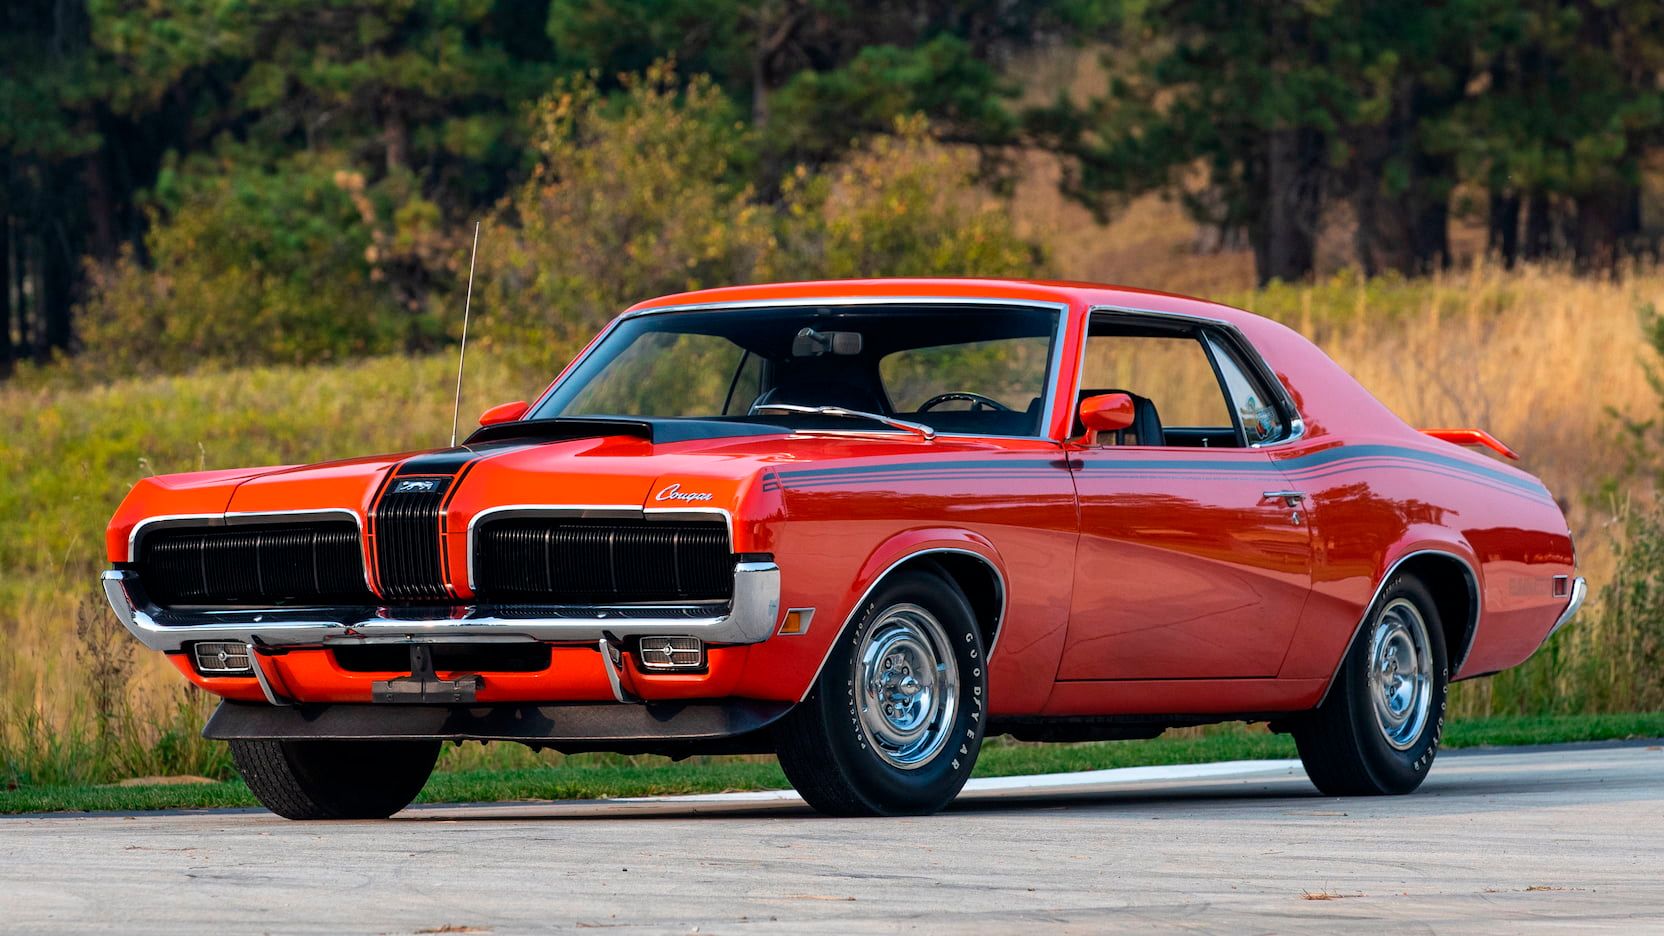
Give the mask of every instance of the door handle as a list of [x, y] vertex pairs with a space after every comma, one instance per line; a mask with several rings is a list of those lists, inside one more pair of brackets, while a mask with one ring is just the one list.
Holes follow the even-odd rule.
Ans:
[[1282, 500], [1289, 506], [1297, 506], [1306, 499], [1304, 493], [1300, 491], [1284, 490], [1286, 491], [1268, 491], [1262, 493], [1262, 499], [1269, 500]]

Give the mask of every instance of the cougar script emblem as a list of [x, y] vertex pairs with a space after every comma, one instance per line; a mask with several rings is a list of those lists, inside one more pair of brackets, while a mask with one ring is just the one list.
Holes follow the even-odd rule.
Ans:
[[679, 483], [674, 483], [659, 491], [655, 498], [656, 501], [706, 502], [713, 500], [713, 495], [708, 492], [681, 492]]

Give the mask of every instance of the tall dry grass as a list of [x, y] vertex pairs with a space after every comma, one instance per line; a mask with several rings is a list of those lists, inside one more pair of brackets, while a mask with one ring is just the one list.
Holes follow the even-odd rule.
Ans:
[[[116, 621], [98, 608], [95, 579], [103, 563], [101, 529], [126, 487], [146, 473], [313, 460], [436, 445], [448, 435], [450, 358], [380, 359], [320, 368], [272, 368], [119, 381], [103, 386], [11, 385], [0, 390], [0, 512], [6, 531], [0, 546], [0, 782], [96, 781], [140, 773], [225, 773], [222, 751], [195, 738], [208, 701], [185, 694], [177, 675], [153, 654], [132, 652]], [[1504, 271], [1484, 266], [1415, 282], [1338, 277], [1323, 283], [1219, 296], [1294, 325], [1309, 335], [1412, 424], [1477, 425], [1519, 449], [1525, 467], [1541, 475], [1568, 507], [1584, 568], [1600, 595], [1614, 574], [1613, 546], [1625, 541], [1612, 494], [1626, 490], [1626, 449], [1616, 414], [1640, 419], [1658, 412], [1659, 402], [1642, 365], [1650, 359], [1637, 310], [1648, 303], [1664, 309], [1664, 275], [1635, 273], [1617, 281], [1579, 279], [1553, 270]], [[1614, 671], [1647, 663], [1626, 623], [1595, 608], [1520, 673], [1461, 688], [1458, 712], [1628, 708], [1646, 701], [1639, 691], [1610, 689]], [[572, 349], [564, 346], [539, 349], [540, 360], [509, 365], [503, 348], [476, 348], [465, 417], [492, 403], [533, 395]], [[1640, 673], [1629, 685], [1657, 683], [1658, 673]]]

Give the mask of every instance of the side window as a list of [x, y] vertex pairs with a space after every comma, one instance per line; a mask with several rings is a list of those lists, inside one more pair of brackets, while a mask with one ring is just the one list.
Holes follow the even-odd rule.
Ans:
[[1225, 386], [1233, 410], [1248, 442], [1252, 444], [1276, 440], [1284, 434], [1284, 422], [1274, 403], [1243, 370], [1238, 359], [1211, 334], [1207, 339]]
[[[1196, 335], [1168, 330], [1154, 330], [1123, 322], [1094, 320], [1087, 339], [1079, 397], [1111, 392], [1124, 392], [1133, 395], [1137, 414], [1134, 425], [1149, 428], [1140, 432], [1136, 444], [1208, 447], [1231, 447], [1241, 445], [1232, 415], [1206, 347]], [[1159, 432], [1160, 438], [1144, 438]]]

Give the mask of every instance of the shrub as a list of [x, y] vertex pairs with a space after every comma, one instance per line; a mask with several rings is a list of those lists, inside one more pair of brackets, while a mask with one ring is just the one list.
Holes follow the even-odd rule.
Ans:
[[237, 161], [214, 175], [197, 171], [175, 192], [164, 178], [163, 205], [156, 206], [145, 242], [146, 263], [129, 251], [112, 264], [91, 270], [89, 294], [78, 316], [84, 349], [81, 365], [98, 372], [179, 372], [205, 363], [304, 363], [388, 351], [407, 344], [414, 318], [393, 301], [391, 292], [373, 281], [372, 229], [355, 204], [351, 173], [325, 159], [301, 157], [272, 169]]
[[780, 198], [766, 201], [747, 180], [757, 147], [730, 102], [703, 76], [680, 84], [663, 65], [625, 81], [619, 100], [603, 99], [592, 80], [564, 83], [536, 106], [533, 146], [539, 158], [531, 177], [508, 197], [487, 245], [482, 246], [481, 326], [491, 336], [511, 339], [526, 352], [582, 340], [627, 305], [649, 297], [711, 286], [765, 281], [869, 276], [1034, 274], [1043, 264], [1038, 246], [1020, 237], [1002, 205], [976, 184], [972, 153], [940, 144], [921, 118], [897, 121], [894, 134], [867, 139], [844, 162], [816, 170], [800, 165], [779, 184]]
[[975, 184], [974, 154], [938, 143], [921, 117], [897, 120], [894, 135], [870, 137], [843, 162], [817, 174], [800, 166], [782, 185], [785, 202], [778, 241], [782, 248], [771, 256], [770, 278], [824, 278], [965, 275], [992, 276], [1034, 276], [1046, 266], [1039, 246], [1020, 237], [1002, 203]]
[[649, 296], [749, 280], [772, 243], [765, 211], [754, 203], [744, 180], [751, 144], [731, 102], [705, 77], [678, 85], [668, 67], [656, 66], [640, 77], [626, 77], [618, 101], [604, 99], [592, 78], [565, 81], [534, 106], [532, 147], [538, 159], [529, 179], [511, 193], [481, 248], [480, 321], [483, 338], [510, 337], [524, 351], [583, 338], [628, 304]]

